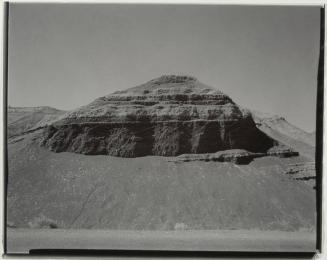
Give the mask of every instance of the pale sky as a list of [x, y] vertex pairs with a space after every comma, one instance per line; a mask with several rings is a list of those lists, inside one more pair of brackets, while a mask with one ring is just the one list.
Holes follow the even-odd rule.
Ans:
[[185, 74], [194, 76], [204, 83], [220, 90], [231, 97], [238, 105], [259, 111], [283, 116], [292, 123], [309, 132], [315, 130], [317, 69], [318, 65], [320, 12], [319, 7], [198, 6], [164, 5], [54, 4], [33, 4], [11, 3], [9, 21], [9, 105], [14, 106], [39, 106], [44, 105], [66, 110], [73, 109], [89, 103], [95, 99], [118, 90], [129, 88], [165, 74]]

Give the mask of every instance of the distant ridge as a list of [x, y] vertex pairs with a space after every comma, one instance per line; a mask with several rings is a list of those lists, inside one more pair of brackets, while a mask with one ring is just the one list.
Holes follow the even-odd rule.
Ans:
[[283, 117], [276, 115], [271, 115], [262, 113], [255, 111], [251, 111], [255, 122], [258, 128], [270, 137], [275, 139], [293, 148], [301, 154], [314, 161], [315, 155], [315, 132], [309, 133], [295, 126], [290, 123]]
[[14, 136], [19, 135], [27, 131], [41, 127], [43, 127], [58, 119], [62, 115], [67, 111], [65, 111], [56, 109], [48, 106], [28, 107], [18, 107], [8, 106], [8, 136], [10, 137]]

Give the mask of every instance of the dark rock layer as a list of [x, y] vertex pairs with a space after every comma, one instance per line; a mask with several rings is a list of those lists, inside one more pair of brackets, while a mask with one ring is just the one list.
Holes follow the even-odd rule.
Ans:
[[159, 122], [153, 123], [149, 122], [129, 123], [94, 123], [74, 124], [55, 126], [53, 125], [46, 128], [42, 145], [49, 147], [53, 151], [58, 152], [62, 152], [66, 151], [91, 155], [102, 154], [125, 157], [134, 157], [150, 155], [173, 156], [186, 153], [211, 153], [222, 150], [235, 149], [244, 149], [253, 152], [265, 152], [277, 143], [256, 128], [251, 121], [241, 120], [236, 122], [200, 121], [193, 121]]

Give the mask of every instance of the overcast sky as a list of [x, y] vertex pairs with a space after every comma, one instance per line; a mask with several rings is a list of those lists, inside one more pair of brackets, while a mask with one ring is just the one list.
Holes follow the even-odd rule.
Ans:
[[221, 90], [240, 105], [248, 108], [283, 116], [292, 123], [308, 131], [315, 131], [316, 82], [319, 50], [319, 7], [194, 6], [166, 5], [119, 5], [99, 4], [95, 5], [65, 4], [17, 4], [10, 4], [9, 37], [9, 104], [13, 106], [36, 106], [45, 105], [67, 110], [87, 104], [99, 96], [103, 96], [115, 91], [135, 86], [164, 74], [185, 74], [195, 76], [202, 82]]

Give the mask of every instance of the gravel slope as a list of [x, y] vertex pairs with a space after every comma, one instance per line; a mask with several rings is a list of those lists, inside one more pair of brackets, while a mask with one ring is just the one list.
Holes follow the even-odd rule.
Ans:
[[62, 228], [124, 229], [139, 230], [222, 229], [297, 230], [315, 230], [315, 190], [303, 181], [294, 180], [293, 176], [286, 174], [290, 165], [308, 161], [303, 157], [282, 158], [272, 157], [257, 158], [248, 165], [240, 165], [224, 162], [171, 162], [169, 157], [151, 156], [135, 158], [123, 158], [99, 155], [92, 156], [70, 153], [54, 153], [38, 146], [38, 132], [10, 139], [9, 152], [8, 220], [13, 227], [29, 227], [42, 216], [49, 219]]

